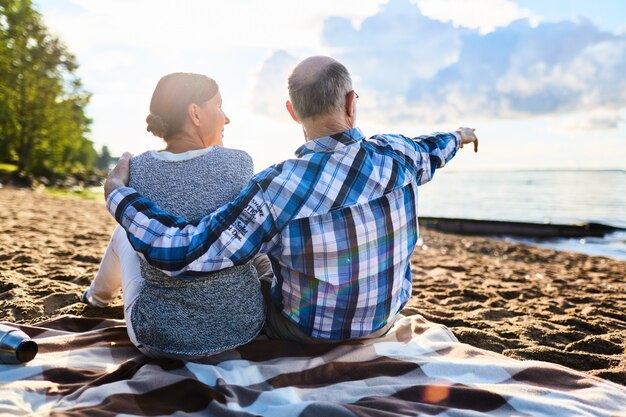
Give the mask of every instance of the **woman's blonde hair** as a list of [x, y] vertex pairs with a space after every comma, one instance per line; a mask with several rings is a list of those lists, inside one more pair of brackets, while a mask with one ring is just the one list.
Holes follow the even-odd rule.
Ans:
[[179, 72], [166, 75], [160, 79], [153, 93], [150, 105], [150, 114], [146, 117], [147, 130], [156, 136], [168, 140], [179, 132], [182, 128], [186, 118], [187, 109], [190, 104], [201, 104], [212, 98], [217, 94], [219, 89], [217, 83], [211, 78], [205, 75]]

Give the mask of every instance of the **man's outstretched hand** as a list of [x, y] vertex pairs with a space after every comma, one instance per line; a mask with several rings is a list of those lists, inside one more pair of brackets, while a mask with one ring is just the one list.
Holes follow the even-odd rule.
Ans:
[[130, 174], [130, 159], [133, 155], [131, 153], [125, 152], [120, 158], [118, 162], [115, 167], [111, 170], [105, 182], [104, 187], [104, 195], [106, 201], [111, 192], [120, 187], [123, 187], [128, 185]]
[[474, 143], [474, 151], [478, 153], [478, 140], [474, 132], [476, 130], [472, 128], [461, 127], [456, 131], [461, 138], [461, 149], [464, 144]]

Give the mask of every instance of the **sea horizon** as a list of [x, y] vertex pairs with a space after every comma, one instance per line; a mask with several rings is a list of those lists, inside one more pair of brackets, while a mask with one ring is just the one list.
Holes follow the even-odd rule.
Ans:
[[485, 169], [476, 169], [472, 168], [462, 169], [450, 166], [450, 167], [447, 166], [439, 171], [434, 175], [436, 176], [444, 172], [449, 172], [460, 173], [465, 172], [482, 173], [505, 172], [621, 172], [626, 173], [626, 168], [529, 168], [531, 167], [523, 168], [513, 168], [507, 169], [503, 168]]

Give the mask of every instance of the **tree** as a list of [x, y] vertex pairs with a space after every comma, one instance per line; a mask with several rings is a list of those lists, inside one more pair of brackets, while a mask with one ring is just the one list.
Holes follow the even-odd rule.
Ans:
[[98, 157], [96, 164], [97, 168], [108, 172], [112, 159], [108, 146], [104, 145], [102, 148], [101, 152]]
[[30, 0], [0, 0], [0, 162], [16, 162], [19, 171], [38, 175], [57, 176], [92, 167], [98, 156], [87, 136], [91, 120], [84, 114], [91, 95], [83, 90], [80, 79], [74, 74], [78, 67], [75, 58], [59, 39], [49, 34], [38, 12], [34, 10]]

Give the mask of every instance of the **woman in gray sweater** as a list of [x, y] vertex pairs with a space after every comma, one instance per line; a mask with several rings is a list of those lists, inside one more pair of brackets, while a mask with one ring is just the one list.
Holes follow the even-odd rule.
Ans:
[[[83, 295], [83, 302], [93, 306], [105, 306], [114, 299], [122, 287], [125, 318], [130, 339], [144, 354], [153, 357], [164, 357], [194, 360], [244, 344], [256, 337], [264, 323], [264, 305], [256, 270], [252, 264], [271, 275], [271, 268], [265, 256], [257, 257], [249, 264], [186, 280], [171, 278], [149, 265], [134, 252], [123, 230], [118, 226], [105, 253], [98, 272], [90, 287]], [[223, 129], [230, 121], [221, 108], [222, 100], [215, 80], [199, 74], [175, 73], [163, 77], [158, 83], [151, 100], [147, 130], [164, 139], [167, 147], [161, 151], [149, 151], [132, 158], [130, 168], [130, 185], [168, 211], [189, 220], [197, 219], [234, 199], [253, 175], [252, 160], [246, 152], [222, 147]]]

